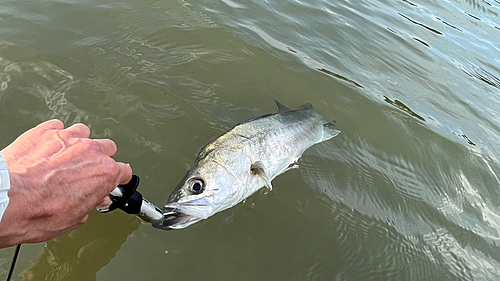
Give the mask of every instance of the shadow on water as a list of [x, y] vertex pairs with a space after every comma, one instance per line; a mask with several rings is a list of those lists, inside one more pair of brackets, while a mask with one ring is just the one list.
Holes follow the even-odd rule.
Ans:
[[88, 222], [82, 227], [47, 242], [43, 252], [32, 260], [32, 266], [21, 273], [22, 280], [52, 280], [56, 281], [69, 280], [96, 280], [96, 273], [113, 259], [129, 235], [140, 226], [141, 222], [137, 218], [123, 214], [113, 214], [106, 215], [93, 213]]

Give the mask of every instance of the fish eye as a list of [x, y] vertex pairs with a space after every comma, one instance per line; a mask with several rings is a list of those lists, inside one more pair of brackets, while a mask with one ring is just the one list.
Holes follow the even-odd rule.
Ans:
[[200, 178], [195, 178], [190, 181], [189, 186], [190, 191], [196, 194], [203, 192], [205, 186], [205, 182]]

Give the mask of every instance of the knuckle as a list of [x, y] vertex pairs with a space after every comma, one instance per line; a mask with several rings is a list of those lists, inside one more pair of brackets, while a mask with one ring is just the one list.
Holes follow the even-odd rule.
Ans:
[[86, 125], [82, 123], [77, 123], [72, 126], [72, 127], [76, 128], [74, 129], [82, 132], [84, 133], [89, 132], [90, 132], [90, 128]]
[[115, 154], [117, 150], [117, 146], [115, 142], [109, 139], [102, 139], [100, 142], [103, 147], [103, 150], [106, 151], [107, 154], [111, 156]]
[[120, 174], [120, 168], [115, 161], [110, 158], [108, 158], [110, 163], [106, 166], [108, 166], [107, 171], [108, 171], [107, 176], [108, 174], [108, 180], [115, 182]]
[[61, 120], [57, 119], [54, 119], [49, 121], [52, 128], [55, 129], [64, 129], [64, 124]]
[[46, 121], [36, 126], [36, 128], [55, 128], [60, 129], [64, 128], [64, 124], [61, 120], [57, 119], [53, 119]]
[[79, 139], [79, 142], [82, 150], [85, 151], [98, 151], [100, 147], [99, 143], [96, 142], [91, 139]]
[[132, 172], [130, 172], [132, 171], [128, 172], [122, 176], [122, 178], [120, 179], [122, 183], [127, 183], [131, 181], [132, 177]]
[[112, 140], [108, 139], [109, 142], [111, 147], [112, 147], [115, 152], [117, 150], [117, 146], [115, 142]]
[[73, 126], [84, 129], [88, 129], [88, 126], [82, 123], [75, 123]]
[[126, 173], [129, 177], [129, 181], [131, 179], [132, 175], [133, 171], [132, 173], [132, 169], [130, 165], [128, 163], [126, 166]]
[[90, 128], [85, 124], [81, 123], [78, 123], [74, 125], [77, 126], [77, 127], [85, 132], [89, 132], [90, 134]]

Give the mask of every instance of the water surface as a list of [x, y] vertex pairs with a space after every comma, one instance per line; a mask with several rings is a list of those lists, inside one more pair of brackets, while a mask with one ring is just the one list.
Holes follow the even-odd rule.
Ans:
[[[2, 148], [27, 129], [50, 118], [58, 118], [68, 126], [79, 121], [91, 126], [93, 138], [112, 138], [118, 145], [117, 160], [128, 162], [142, 179], [140, 192], [156, 205], [162, 205], [194, 160], [200, 148], [241, 121], [275, 111], [274, 98], [292, 109], [309, 102], [327, 119], [335, 121], [341, 135], [307, 150], [297, 169], [275, 178], [273, 192], [263, 189], [235, 207], [180, 231], [161, 231], [125, 213], [100, 214], [93, 212], [86, 226], [45, 243], [23, 246], [14, 280], [438, 280], [500, 280], [500, 84], [500, 2], [496, 0], [402, 1], [246, 1], [234, 0], [212, 1], [90, 1], [3, 1], [0, 7], [0, 140]], [[13, 248], [0, 251], [0, 278], [6, 278]]]

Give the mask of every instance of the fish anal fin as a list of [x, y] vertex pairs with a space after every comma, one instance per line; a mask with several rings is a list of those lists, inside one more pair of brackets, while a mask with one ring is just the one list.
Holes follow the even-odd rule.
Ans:
[[251, 173], [260, 177], [265, 182], [265, 186], [270, 190], [272, 190], [272, 186], [271, 181], [265, 171], [264, 165], [261, 161], [257, 161], [253, 163], [250, 168]]

